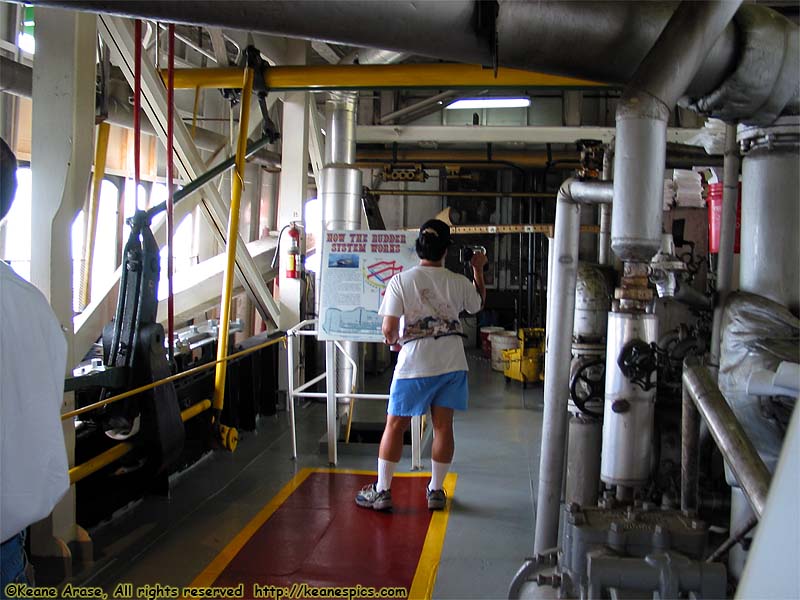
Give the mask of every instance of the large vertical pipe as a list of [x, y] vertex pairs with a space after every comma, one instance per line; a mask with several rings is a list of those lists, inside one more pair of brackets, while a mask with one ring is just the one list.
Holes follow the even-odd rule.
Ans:
[[739, 7], [741, 0], [717, 0], [708, 2], [681, 2], [652, 48], [637, 69], [633, 79], [618, 105], [616, 120], [616, 144], [614, 162], [614, 218], [612, 222], [612, 247], [616, 255], [624, 261], [646, 262], [659, 250], [662, 225], [663, 173], [665, 164], [667, 123], [670, 111], [689, 85], [709, 51]]
[[740, 267], [740, 289], [766, 297], [786, 306], [795, 313], [800, 309], [800, 246], [797, 242], [798, 224], [800, 220], [800, 172], [797, 167], [800, 160], [800, 117], [782, 117], [772, 126], [764, 128], [740, 128], [739, 137], [742, 141], [744, 157], [742, 164], [742, 209]]
[[548, 284], [547, 322], [556, 325], [547, 329], [547, 352], [545, 364], [544, 407], [534, 549], [537, 554], [557, 545], [560, 506], [567, 432], [567, 401], [578, 263], [581, 207], [579, 203], [611, 202], [613, 186], [605, 182], [582, 182], [569, 179], [560, 188], [556, 207], [555, 234], [550, 244], [551, 273]]
[[556, 546], [557, 540], [566, 437], [568, 384], [576, 286], [578, 261], [581, 205], [559, 198], [556, 209], [555, 234], [550, 247], [552, 254], [552, 271], [549, 283], [549, 300], [547, 310], [547, 323], [556, 323], [557, 327], [548, 329], [547, 357], [545, 362], [544, 407], [535, 532], [534, 550], [538, 555]]
[[[350, 92], [333, 92], [326, 104], [326, 137], [324, 163], [322, 175], [322, 203], [326, 230], [358, 230], [361, 225], [361, 209], [362, 175], [360, 170], [351, 166], [355, 161], [356, 150], [357, 94]], [[337, 387], [340, 392], [350, 392], [352, 369], [348, 360], [339, 360], [338, 381]], [[360, 354], [359, 345], [354, 342], [344, 342], [342, 345], [346, 354], [355, 361], [359, 361]]]
[[618, 486], [635, 487], [646, 483], [650, 474], [654, 420], [655, 388], [645, 391], [625, 376], [619, 366], [618, 359], [623, 348], [629, 341], [640, 340], [649, 345], [657, 340], [657, 317], [652, 314], [625, 312], [610, 312], [608, 322], [605, 379], [605, 395], [601, 465], [601, 478], [604, 482]]
[[738, 184], [740, 163], [736, 135], [736, 124], [726, 124], [726, 133], [724, 157], [722, 213], [716, 282], [717, 298], [714, 310], [711, 344], [710, 350], [712, 363], [718, 365], [720, 357], [721, 325], [722, 317], [727, 297], [731, 290], [734, 258], [734, 248], [736, 229], [736, 217], [739, 192]]

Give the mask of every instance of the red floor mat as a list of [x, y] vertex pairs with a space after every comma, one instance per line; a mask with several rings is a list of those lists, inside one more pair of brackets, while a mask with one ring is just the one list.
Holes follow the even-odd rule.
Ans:
[[411, 589], [431, 519], [424, 496], [429, 475], [395, 477], [392, 483], [393, 513], [383, 513], [355, 506], [354, 496], [361, 487], [375, 480], [375, 476], [332, 472], [312, 472], [285, 500], [255, 532], [226, 566], [211, 586], [235, 586], [243, 582], [246, 597], [251, 597], [253, 584], [287, 587], [303, 583], [316, 587], [362, 586], [375, 588], [396, 587]]

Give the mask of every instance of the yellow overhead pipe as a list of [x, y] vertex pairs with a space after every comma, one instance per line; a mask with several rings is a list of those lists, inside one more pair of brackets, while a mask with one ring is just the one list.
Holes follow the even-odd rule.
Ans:
[[243, 100], [240, 104], [240, 114], [234, 174], [232, 178], [232, 193], [226, 241], [226, 256], [227, 260], [223, 283], [220, 312], [217, 351], [218, 364], [216, 368], [213, 407], [218, 424], [219, 415], [223, 407], [227, 365], [229, 322], [232, 295], [239, 221], [240, 201], [244, 183], [245, 158], [247, 145], [250, 102], [254, 80], [254, 69], [249, 66], [245, 68], [242, 85], [242, 96]]
[[80, 300], [83, 307], [87, 307], [91, 299], [91, 281], [93, 260], [102, 181], [105, 174], [110, 128], [108, 121], [104, 121], [98, 124], [92, 192], [90, 199], [84, 245], [84, 256], [80, 284]]
[[[368, 65], [277, 66], [265, 68], [264, 75], [267, 89], [273, 91], [305, 90], [430, 88], [437, 89], [480, 88], [521, 88], [564, 87], [579, 88], [608, 87], [609, 85], [592, 81], [509, 68], [490, 69], [481, 66], [456, 63], [425, 63], [420, 64]], [[174, 73], [174, 87], [186, 89], [201, 87], [222, 88], [242, 88], [241, 70], [237, 68], [199, 68], [195, 69], [176, 69]], [[166, 69], [161, 69], [161, 77], [166, 80]]]

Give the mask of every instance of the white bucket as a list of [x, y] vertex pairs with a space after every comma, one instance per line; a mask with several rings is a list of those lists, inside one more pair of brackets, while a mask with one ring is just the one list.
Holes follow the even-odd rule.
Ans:
[[507, 362], [503, 360], [502, 353], [505, 350], [513, 349], [518, 347], [519, 343], [516, 332], [512, 331], [505, 331], [500, 333], [496, 333], [489, 335], [489, 340], [491, 344], [491, 365], [493, 370], [500, 371], [504, 371]]

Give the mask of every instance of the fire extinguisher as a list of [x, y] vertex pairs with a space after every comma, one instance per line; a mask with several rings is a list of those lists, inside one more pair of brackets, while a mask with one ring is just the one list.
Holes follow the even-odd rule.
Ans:
[[286, 277], [290, 279], [299, 279], [299, 266], [298, 264], [300, 252], [299, 242], [300, 236], [300, 228], [293, 222], [288, 230], [288, 234], [290, 239], [290, 246], [288, 250], [288, 260], [286, 273]]

